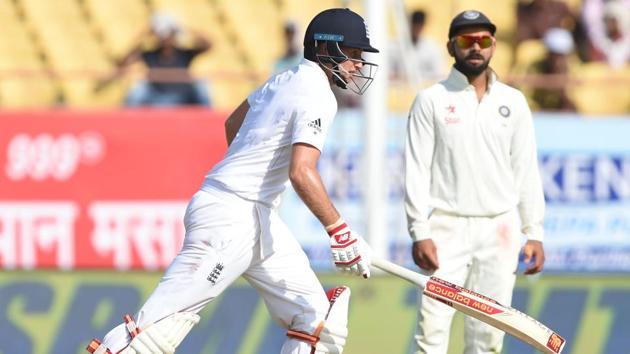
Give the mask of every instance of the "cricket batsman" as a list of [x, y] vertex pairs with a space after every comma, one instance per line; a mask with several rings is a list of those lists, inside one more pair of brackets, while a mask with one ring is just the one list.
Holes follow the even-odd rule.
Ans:
[[192, 197], [184, 217], [186, 233], [183, 247], [166, 271], [160, 282], [134, 318], [126, 314], [123, 323], [111, 330], [101, 342], [94, 339], [86, 349], [93, 354], [172, 354], [199, 319], [198, 313], [240, 276], [244, 277], [261, 295], [273, 319], [287, 329], [287, 338], [280, 351], [284, 354], [342, 353], [347, 335], [347, 314], [350, 292], [346, 287], [335, 288], [327, 295], [310, 265], [306, 255], [277, 212], [280, 197], [289, 181], [303, 201], [328, 232], [333, 260], [339, 270], [368, 278], [371, 250], [365, 241], [347, 226], [329, 198], [316, 168], [328, 130], [337, 111], [337, 103], [330, 86], [334, 85], [362, 94], [372, 82], [377, 66], [362, 59], [362, 52], [379, 52], [370, 43], [368, 30], [362, 17], [348, 9], [328, 9], [315, 16], [307, 28], [304, 40], [304, 58], [299, 65], [273, 76], [249, 96], [226, 120], [225, 131], [229, 148], [224, 158], [207, 175], [200, 190]]

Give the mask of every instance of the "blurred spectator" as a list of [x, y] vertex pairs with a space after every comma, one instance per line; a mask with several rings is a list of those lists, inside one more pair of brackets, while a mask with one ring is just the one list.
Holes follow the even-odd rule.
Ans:
[[[100, 90], [110, 82], [122, 76], [127, 68], [141, 59], [148, 68], [147, 78], [134, 84], [128, 93], [126, 100], [126, 106], [163, 106], [186, 105], [200, 105], [211, 106], [206, 82], [201, 80], [194, 80], [188, 71], [192, 61], [198, 55], [210, 49], [211, 45], [210, 41], [201, 34], [191, 30], [186, 31], [192, 35], [194, 43], [192, 48], [183, 48], [178, 42], [178, 38], [183, 32], [182, 28], [173, 17], [165, 13], [156, 13], [151, 18], [149, 31], [143, 34], [137, 45], [117, 63], [117, 68], [111, 76], [103, 80], [97, 85], [96, 90]], [[150, 39], [157, 40], [157, 47], [149, 50], [143, 49], [143, 44]]]
[[616, 68], [621, 67], [630, 61], [630, 0], [585, 0], [583, 7], [583, 17], [590, 42], [591, 56], [591, 60], [608, 62], [611, 66]]
[[414, 66], [420, 79], [437, 79], [443, 77], [446, 72], [446, 61], [442, 53], [442, 49], [434, 40], [423, 35], [426, 19], [426, 13], [421, 10], [415, 10], [410, 17], [410, 29], [411, 51], [410, 55], [402, 55], [400, 50], [393, 50], [391, 57], [391, 71], [392, 78], [400, 78], [404, 76], [405, 69], [403, 60], [407, 57], [410, 62], [410, 65]]
[[530, 72], [536, 74], [552, 75], [549, 80], [545, 80], [548, 85], [539, 86], [534, 89], [532, 98], [538, 105], [540, 109], [554, 111], [575, 111], [575, 106], [571, 99], [567, 95], [566, 88], [569, 70], [569, 56], [574, 52], [574, 43], [570, 32], [561, 28], [551, 28], [543, 35], [543, 42], [547, 50], [546, 56], [540, 61], [533, 64]]
[[584, 26], [579, 15], [572, 12], [566, 2], [558, 0], [520, 0], [517, 5], [517, 18], [516, 37], [515, 39], [517, 44], [528, 39], [542, 39], [545, 33], [552, 28], [564, 28], [570, 31], [574, 39], [575, 48], [580, 58], [585, 61], [588, 60], [588, 41], [585, 33]]
[[519, 42], [529, 39], [541, 39], [550, 28], [565, 28], [572, 29], [576, 21], [576, 17], [571, 11], [566, 3], [558, 0], [536, 0], [526, 1], [520, 0], [517, 6], [517, 20], [516, 41]]
[[411, 16], [411, 37], [413, 48], [413, 56], [414, 63], [419, 69], [419, 73], [423, 79], [434, 79], [442, 77], [445, 73], [445, 59], [442, 54], [442, 50], [435, 41], [423, 35], [423, 31], [426, 19], [426, 13], [421, 10], [415, 10]]
[[276, 73], [287, 70], [299, 64], [303, 57], [302, 51], [297, 34], [297, 24], [292, 21], [287, 21], [284, 26], [284, 35], [285, 53], [275, 62], [273, 70]]

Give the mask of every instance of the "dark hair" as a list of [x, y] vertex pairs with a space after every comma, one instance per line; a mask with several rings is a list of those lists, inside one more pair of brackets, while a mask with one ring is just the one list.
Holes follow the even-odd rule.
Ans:
[[411, 15], [411, 24], [418, 24], [423, 25], [425, 22], [426, 17], [426, 13], [422, 10], [415, 10]]

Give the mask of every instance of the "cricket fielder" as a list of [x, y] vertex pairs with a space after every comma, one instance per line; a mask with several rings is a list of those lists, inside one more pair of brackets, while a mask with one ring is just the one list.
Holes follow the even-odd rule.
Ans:
[[224, 158], [208, 173], [202, 186], [189, 203], [184, 220], [186, 232], [183, 248], [168, 268], [154, 291], [137, 314], [135, 319], [125, 315], [125, 322], [108, 333], [102, 342], [94, 340], [87, 349], [92, 353], [155, 354], [172, 353], [199, 319], [197, 313], [242, 275], [261, 295], [273, 319], [287, 329], [287, 338], [281, 350], [282, 354], [342, 353], [347, 333], [347, 310], [350, 292], [346, 287], [335, 288], [327, 295], [309, 264], [307, 257], [277, 212], [280, 197], [289, 181], [303, 201], [324, 226], [330, 236], [331, 252], [336, 266], [343, 271], [369, 278], [370, 249], [363, 239], [348, 227], [329, 199], [316, 168], [327, 132], [337, 111], [337, 102], [330, 88], [333, 84], [362, 94], [372, 81], [377, 66], [360, 58], [363, 52], [378, 52], [370, 43], [365, 21], [350, 9], [329, 9], [318, 14], [308, 26], [304, 40], [304, 60], [296, 67], [273, 76], [249, 96], [231, 115], [224, 124], [229, 148]]
[[[528, 238], [523, 249], [525, 261], [531, 263], [525, 274], [533, 274], [541, 271], [544, 263], [543, 228], [544, 200], [537, 162], [535, 138], [531, 112], [522, 93], [498, 81], [495, 74], [488, 66], [497, 45], [494, 36], [496, 28], [485, 15], [477, 11], [465, 11], [456, 16], [450, 25], [447, 48], [455, 63], [447, 79], [419, 92], [410, 110], [406, 143], [405, 204], [410, 235], [413, 241], [412, 254], [415, 263], [426, 272], [494, 299], [505, 305], [510, 305], [523, 233]], [[415, 353], [446, 354], [452, 317], [454, 309], [420, 294]], [[500, 353], [504, 333], [478, 320], [465, 317], [465, 354]]]

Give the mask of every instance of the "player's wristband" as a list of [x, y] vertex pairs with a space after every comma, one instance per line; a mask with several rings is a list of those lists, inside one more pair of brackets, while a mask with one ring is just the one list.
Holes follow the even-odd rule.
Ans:
[[325, 227], [326, 230], [330, 237], [331, 236], [332, 236], [339, 231], [344, 228], [348, 226], [347, 225], [343, 219], [339, 218], [336, 222]]

